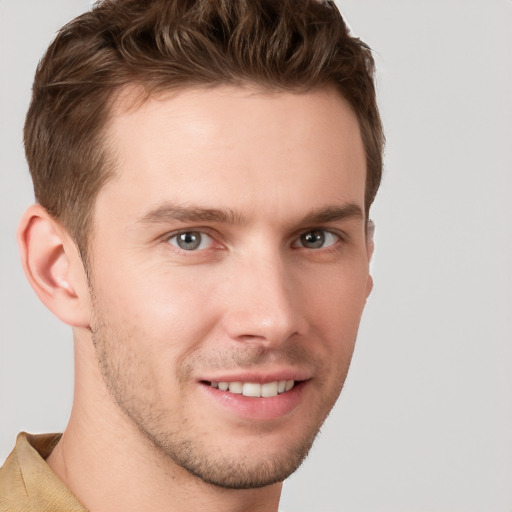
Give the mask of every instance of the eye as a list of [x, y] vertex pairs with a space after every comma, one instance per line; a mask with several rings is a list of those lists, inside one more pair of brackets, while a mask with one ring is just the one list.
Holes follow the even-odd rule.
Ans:
[[182, 250], [189, 251], [193, 251], [198, 250], [207, 249], [211, 247], [213, 243], [213, 239], [209, 236], [205, 234], [198, 231], [190, 231], [186, 232], [182, 232], [172, 236], [168, 240], [169, 243]]
[[311, 230], [301, 234], [299, 238], [294, 242], [293, 247], [300, 247], [310, 249], [319, 249], [329, 247], [334, 245], [338, 242], [340, 238], [335, 234], [329, 231], [323, 230]]

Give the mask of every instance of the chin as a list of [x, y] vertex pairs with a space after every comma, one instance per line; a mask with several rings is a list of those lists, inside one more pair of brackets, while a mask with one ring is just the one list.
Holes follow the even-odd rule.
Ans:
[[[269, 440], [265, 447], [267, 433], [260, 436], [251, 436], [252, 440], [249, 446], [245, 443], [238, 447], [236, 442], [224, 447], [221, 442], [214, 446], [210, 438], [207, 445], [197, 438], [191, 437], [178, 439], [172, 435], [151, 434], [143, 432], [159, 452], [173, 464], [177, 465], [204, 482], [219, 487], [229, 489], [254, 489], [269, 486], [283, 481], [296, 471], [306, 457], [318, 432], [318, 428], [310, 430], [298, 440], [291, 443], [289, 439], [281, 437], [281, 443], [276, 439]], [[277, 443], [278, 447], [274, 448]]]

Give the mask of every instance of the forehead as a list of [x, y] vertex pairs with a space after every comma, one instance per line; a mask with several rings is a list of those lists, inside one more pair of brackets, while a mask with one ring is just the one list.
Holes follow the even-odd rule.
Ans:
[[268, 209], [273, 216], [280, 207], [287, 208], [295, 201], [315, 209], [319, 201], [333, 203], [349, 201], [364, 204], [365, 158], [358, 122], [347, 102], [333, 89], [318, 90], [305, 93], [271, 92], [245, 87], [218, 86], [214, 88], [203, 88], [174, 91], [138, 103], [137, 91], [127, 89], [118, 98], [109, 123], [108, 137], [115, 161], [115, 179], [105, 185], [97, 198], [101, 202], [105, 197], [114, 207], [117, 200], [123, 202], [125, 215], [142, 215], [147, 205], [167, 201], [196, 204], [208, 207], [224, 206], [235, 210], [249, 206]]

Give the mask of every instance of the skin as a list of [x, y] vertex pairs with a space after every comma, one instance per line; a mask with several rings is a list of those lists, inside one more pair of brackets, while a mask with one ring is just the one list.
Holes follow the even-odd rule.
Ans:
[[[331, 89], [300, 94], [263, 92], [255, 89], [224, 87], [190, 90], [160, 96], [133, 108], [135, 91], [127, 89], [115, 106], [106, 137], [116, 161], [116, 176], [100, 190], [95, 206], [88, 277], [67, 231], [37, 204], [26, 212], [19, 233], [24, 268], [37, 294], [56, 315], [74, 327], [76, 372], [75, 400], [68, 428], [47, 462], [90, 511], [136, 510], [197, 511], [277, 511], [282, 482], [300, 463], [341, 391], [353, 352], [359, 321], [373, 282], [369, 274], [370, 245], [366, 237], [364, 210], [365, 156], [357, 120], [346, 102]], [[254, 398], [239, 402], [205, 384], [209, 380], [269, 381], [280, 377], [302, 381], [287, 397]], [[191, 251], [179, 247], [177, 235], [185, 232], [201, 238], [201, 246]], [[320, 245], [309, 244], [313, 234]]]

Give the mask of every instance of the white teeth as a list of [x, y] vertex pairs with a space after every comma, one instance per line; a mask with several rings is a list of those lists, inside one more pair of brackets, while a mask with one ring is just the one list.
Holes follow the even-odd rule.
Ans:
[[231, 393], [240, 394], [242, 393], [243, 385], [243, 383], [241, 382], [232, 382], [230, 383], [229, 384], [229, 390]]
[[289, 391], [293, 388], [295, 383], [294, 380], [282, 381], [276, 381], [268, 382], [263, 384], [247, 382], [243, 383], [239, 381], [231, 382], [218, 382], [214, 381], [210, 382], [211, 386], [225, 392], [228, 390], [232, 393], [237, 394], [242, 394], [249, 397], [272, 397], [285, 392]]
[[269, 397], [276, 396], [278, 393], [278, 381], [262, 384], [261, 389], [261, 396], [264, 397]]
[[243, 388], [243, 394], [244, 396], [253, 397], [260, 397], [261, 395], [261, 384], [257, 383], [244, 383]]

